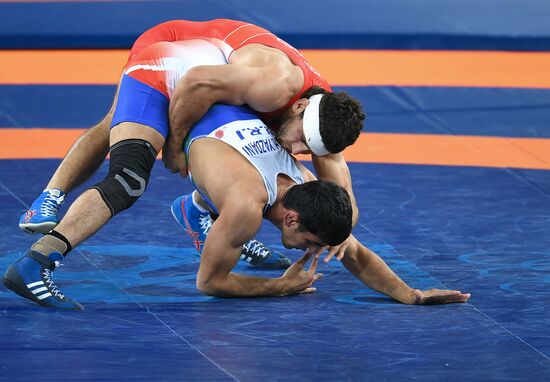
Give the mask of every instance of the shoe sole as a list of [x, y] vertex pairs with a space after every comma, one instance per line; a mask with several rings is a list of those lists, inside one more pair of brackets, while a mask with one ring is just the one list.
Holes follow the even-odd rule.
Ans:
[[26, 233], [30, 234], [34, 234], [38, 233], [45, 234], [49, 233], [52, 229], [56, 227], [57, 223], [51, 222], [46, 222], [42, 223], [23, 223], [19, 224], [19, 228]]
[[25, 284], [19, 275], [10, 267], [6, 272], [3, 278], [3, 285], [18, 295], [25, 298], [30, 300], [42, 306], [46, 306], [29, 291], [25, 289], [20, 288], [19, 285], [23, 285]]

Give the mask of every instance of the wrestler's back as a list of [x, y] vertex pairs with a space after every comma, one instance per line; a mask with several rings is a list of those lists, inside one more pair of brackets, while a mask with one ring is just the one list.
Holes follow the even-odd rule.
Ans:
[[303, 81], [301, 89], [287, 105], [292, 104], [302, 92], [315, 85], [331, 91], [329, 84], [307, 61], [298, 50], [267, 30], [256, 25], [236, 20], [222, 19], [209, 20], [211, 21], [198, 22], [183, 20], [173, 20], [158, 25], [143, 33], [135, 42], [130, 53], [130, 57], [147, 45], [161, 41], [181, 41], [189, 39], [201, 39], [206, 40], [217, 46], [224, 54], [227, 60], [231, 63], [233, 53], [249, 46], [257, 47], [261, 45], [278, 51], [282, 54], [287, 56], [291, 63], [299, 67], [303, 74]]
[[131, 57], [125, 67], [124, 74], [129, 75], [137, 80], [150, 86], [160, 91], [170, 99], [172, 93], [181, 77], [192, 68], [201, 65], [223, 65], [227, 63], [225, 57], [219, 48], [205, 40], [197, 39], [180, 41], [162, 41], [151, 44], [141, 49]]

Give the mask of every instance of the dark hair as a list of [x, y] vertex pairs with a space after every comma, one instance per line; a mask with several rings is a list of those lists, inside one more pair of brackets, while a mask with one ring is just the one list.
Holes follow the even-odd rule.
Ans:
[[338, 153], [344, 150], [348, 146], [353, 144], [358, 138], [363, 126], [365, 115], [358, 100], [343, 92], [334, 93], [325, 91], [324, 89], [318, 86], [313, 86], [307, 90], [302, 94], [301, 98], [308, 98], [316, 94], [324, 94], [320, 104], [320, 133], [324, 144], [328, 151], [332, 153]]
[[341, 244], [351, 233], [352, 225], [352, 210], [351, 201], [349, 195], [345, 189], [331, 182], [325, 181], [313, 181], [291, 187], [286, 194], [282, 202], [283, 207], [294, 210], [300, 214], [300, 230], [310, 232], [319, 237], [324, 244], [333, 246]]

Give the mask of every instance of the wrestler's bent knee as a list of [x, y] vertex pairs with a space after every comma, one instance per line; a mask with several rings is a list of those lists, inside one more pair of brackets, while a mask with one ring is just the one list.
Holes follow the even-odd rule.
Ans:
[[147, 186], [152, 168], [157, 154], [151, 144], [146, 141], [139, 139], [129, 139], [118, 142], [110, 148], [110, 159], [109, 172], [106, 178], [91, 188], [98, 190], [102, 198], [110, 210], [112, 216], [132, 206], [144, 192]]

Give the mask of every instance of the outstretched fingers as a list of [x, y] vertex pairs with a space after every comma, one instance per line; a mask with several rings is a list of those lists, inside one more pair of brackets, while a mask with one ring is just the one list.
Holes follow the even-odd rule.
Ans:
[[330, 262], [335, 255], [337, 260], [341, 261], [345, 255], [345, 253], [351, 242], [351, 236], [339, 245], [331, 247], [328, 247], [329, 252], [328, 253], [324, 258], [324, 262]]
[[300, 294], [308, 294], [316, 292], [316, 288], [314, 287], [309, 287], [300, 292]]
[[447, 303], [460, 303], [468, 301], [471, 295], [469, 294], [471, 293], [462, 293], [459, 291], [455, 291], [459, 293], [457, 293], [447, 296]]
[[343, 257], [343, 253], [340, 253], [340, 248], [338, 247], [330, 247], [328, 254], [325, 256], [324, 261], [326, 263], [330, 262], [335, 255], [338, 254], [337, 259], [339, 260]]
[[[308, 271], [311, 274], [315, 274], [318, 265], [319, 259], [319, 254], [316, 254], [312, 262]], [[311, 258], [311, 255], [310, 256]]]
[[302, 294], [308, 293], [312, 293], [316, 291], [317, 290], [316, 287], [311, 286], [317, 281], [323, 277], [323, 274], [321, 273], [316, 273], [318, 274], [313, 274], [313, 276], [305, 289], [300, 292]]
[[301, 266], [301, 268], [305, 268], [305, 266], [311, 257], [313, 256], [314, 252], [308, 249], [300, 259], [296, 261], [296, 265], [297, 264]]
[[442, 290], [434, 289], [429, 291], [421, 292], [422, 296], [421, 304], [435, 304], [458, 303], [462, 303], [468, 301], [471, 295], [468, 293], [463, 293], [457, 290]]

